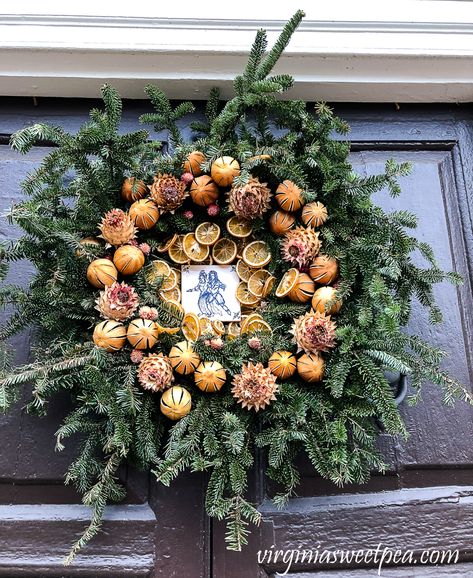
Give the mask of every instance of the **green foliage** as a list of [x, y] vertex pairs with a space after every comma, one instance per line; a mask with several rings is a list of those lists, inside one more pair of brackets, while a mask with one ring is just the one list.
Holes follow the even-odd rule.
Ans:
[[[24, 154], [40, 140], [56, 145], [37, 170], [22, 183], [26, 199], [13, 207], [8, 218], [24, 231], [22, 238], [0, 247], [0, 278], [5, 279], [9, 264], [27, 258], [37, 269], [27, 289], [9, 283], [0, 289], [0, 305], [16, 310], [0, 332], [1, 342], [31, 326], [38, 338], [32, 364], [12, 369], [6, 344], [0, 356], [0, 408], [6, 410], [14, 401], [20, 385], [33, 384], [28, 411], [41, 415], [47, 413], [49, 400], [62, 390], [70, 393], [71, 411], [57, 430], [56, 447], [60, 452], [72, 435], [82, 440], [76, 459], [69, 467], [66, 482], [74, 484], [93, 513], [90, 523], [73, 547], [66, 563], [99, 531], [105, 504], [124, 498], [117, 471], [124, 460], [153, 471], [160, 482], [168, 486], [184, 469], [209, 472], [206, 507], [209, 514], [228, 521], [227, 546], [238, 551], [246, 542], [250, 524], [259, 524], [260, 514], [247, 498], [248, 474], [254, 464], [255, 451], [265, 452], [268, 476], [279, 485], [275, 502], [282, 507], [297, 490], [299, 475], [295, 458], [304, 451], [319, 474], [339, 485], [365, 482], [371, 470], [385, 467], [376, 449], [378, 419], [391, 434], [406, 434], [384, 372], [388, 370], [407, 373], [416, 392], [426, 380], [442, 386], [447, 404], [459, 397], [472, 401], [463, 386], [439, 369], [444, 354], [406, 330], [414, 297], [429, 310], [432, 323], [442, 319], [433, 297], [433, 285], [445, 280], [458, 283], [459, 276], [439, 270], [431, 248], [405, 231], [416, 227], [416, 216], [402, 210], [388, 214], [372, 203], [371, 196], [385, 187], [392, 196], [400, 194], [398, 179], [408, 174], [409, 165], [388, 161], [383, 174], [363, 177], [354, 173], [348, 161], [350, 143], [333, 139], [333, 134], [346, 135], [349, 127], [323, 102], [310, 111], [303, 101], [281, 101], [276, 96], [290, 88], [293, 79], [285, 74], [268, 77], [304, 14], [296, 12], [269, 53], [265, 31], [258, 31], [245, 71], [234, 80], [235, 97], [223, 105], [216, 90], [212, 90], [205, 112], [205, 121], [193, 125], [198, 134], [195, 142], [184, 142], [178, 124], [194, 110], [190, 102], [174, 106], [160, 89], [150, 86], [145, 89], [155, 110], [139, 119], [167, 132], [173, 148], [170, 156], [144, 130], [120, 134], [121, 101], [115, 90], [106, 85], [102, 91], [104, 110], [92, 109], [89, 121], [74, 134], [41, 123], [21, 130], [12, 137], [12, 147]], [[225, 153], [240, 159], [239, 185], [255, 174], [273, 189], [284, 179], [291, 179], [304, 190], [306, 201], [318, 199], [328, 207], [329, 221], [319, 232], [324, 252], [340, 260], [340, 280], [337, 291], [345, 304], [337, 318], [337, 345], [327, 356], [324, 383], [312, 386], [295, 377], [279, 385], [276, 401], [260, 414], [241, 408], [231, 394], [231, 378], [240, 372], [243, 361], [266, 363], [273, 350], [296, 350], [289, 331], [293, 319], [308, 309], [269, 295], [260, 312], [273, 329], [272, 336], [261, 334], [261, 348], [252, 350], [245, 336], [226, 342], [222, 350], [215, 349], [203, 338], [194, 345], [202, 359], [220, 361], [227, 371], [229, 381], [218, 395], [205, 394], [197, 390], [189, 377], [179, 381], [192, 392], [193, 410], [173, 425], [159, 412], [159, 395], [143, 390], [137, 382], [136, 367], [129, 362], [129, 347], [112, 355], [92, 346], [91, 331], [100, 318], [94, 304], [98, 293], [85, 281], [88, 263], [109, 250], [80, 245], [80, 239], [97, 234], [97, 225], [106, 211], [123, 204], [119, 193], [124, 177], [132, 175], [150, 182], [156, 173], [181, 174], [184, 157], [193, 149], [202, 150], [207, 160], [203, 168], [208, 171], [212, 160]], [[150, 281], [147, 267], [130, 278], [143, 304], [157, 307], [160, 325], [179, 329], [183, 312], [175, 305], [163, 303], [158, 294], [162, 279]], [[139, 236], [151, 246], [153, 260], [159, 243], [168, 231], [187, 232], [209, 218], [205, 210], [192, 205], [192, 221], [181, 212], [162, 214], [156, 228]], [[268, 235], [266, 223], [255, 222], [255, 237], [267, 240], [274, 256], [280, 254], [279, 240]], [[162, 335], [155, 351], [164, 353], [184, 335]], [[289, 268], [288, 264], [274, 257], [268, 267], [278, 279]], [[220, 216], [215, 219], [224, 234], [228, 213], [222, 201]], [[424, 269], [413, 263], [412, 253], [417, 249], [429, 264]]]

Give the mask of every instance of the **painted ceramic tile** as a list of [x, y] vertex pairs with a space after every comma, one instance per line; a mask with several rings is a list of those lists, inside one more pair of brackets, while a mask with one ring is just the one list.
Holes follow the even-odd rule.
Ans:
[[189, 265], [182, 267], [181, 289], [182, 293], [182, 304], [186, 312], [193, 312], [200, 316], [205, 316], [212, 320], [231, 321], [240, 320], [241, 313], [240, 304], [236, 297], [236, 291], [239, 281], [235, 266]]

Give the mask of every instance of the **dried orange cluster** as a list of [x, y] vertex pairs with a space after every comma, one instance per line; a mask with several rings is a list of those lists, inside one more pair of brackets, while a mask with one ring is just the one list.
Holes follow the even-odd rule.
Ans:
[[[88, 246], [103, 246], [104, 255], [91, 261], [87, 270], [87, 278], [94, 287], [101, 290], [96, 300], [96, 308], [104, 320], [96, 325], [93, 334], [94, 344], [111, 352], [119, 351], [129, 344], [131, 362], [138, 364], [137, 376], [142, 388], [161, 393], [161, 411], [171, 419], [179, 419], [189, 412], [192, 404], [190, 391], [181, 385], [173, 385], [176, 375], [186, 379], [193, 378], [195, 386], [204, 392], [213, 393], [220, 391], [227, 379], [226, 369], [216, 361], [201, 359], [194, 347], [196, 340], [203, 340], [209, 349], [218, 350], [225, 347], [225, 342], [236, 338], [245, 339], [251, 349], [260, 351], [265, 334], [273, 331], [264, 317], [264, 304], [270, 294], [299, 303], [311, 303], [311, 309], [294, 321], [292, 329], [297, 351], [276, 351], [270, 356], [266, 367], [261, 363], [242, 363], [242, 371], [232, 381], [232, 394], [243, 407], [259, 411], [276, 399], [278, 380], [287, 379], [297, 374], [308, 383], [321, 381], [325, 372], [322, 353], [335, 346], [335, 324], [330, 317], [338, 312], [342, 304], [333, 285], [339, 274], [337, 260], [320, 253], [319, 229], [329, 217], [326, 207], [320, 202], [305, 203], [304, 191], [289, 179], [281, 183], [273, 193], [267, 183], [254, 176], [241, 184], [239, 162], [225, 155], [208, 165], [204, 153], [193, 151], [184, 163], [182, 175], [157, 174], [150, 185], [132, 177], [125, 179], [121, 192], [123, 200], [130, 204], [128, 211], [116, 208], [104, 215], [99, 225], [100, 235], [84, 239], [77, 255], [83, 255]], [[180, 266], [188, 264], [233, 265], [240, 280], [236, 293], [242, 312], [241, 321], [225, 324], [184, 310], [181, 303]], [[156, 254], [152, 255], [150, 246], [137, 240], [140, 231], [151, 233], [162, 215], [180, 210], [192, 228], [193, 210], [183, 208], [184, 203], [205, 209], [209, 217], [186, 234], [173, 234], [156, 245]], [[128, 282], [144, 267], [145, 280], [157, 287], [158, 297], [183, 321], [174, 327], [160, 325], [158, 309], [141, 302], [135, 288]], [[270, 271], [273, 257], [268, 242], [254, 234], [254, 221], [267, 214], [269, 231], [281, 238], [281, 257], [290, 267], [278, 281]], [[176, 335], [176, 342], [166, 355], [154, 352], [162, 334]], [[222, 222], [218, 203], [223, 188], [231, 216]], [[209, 174], [204, 173], [203, 166], [210, 166]], [[263, 160], [272, 160], [267, 154]]]

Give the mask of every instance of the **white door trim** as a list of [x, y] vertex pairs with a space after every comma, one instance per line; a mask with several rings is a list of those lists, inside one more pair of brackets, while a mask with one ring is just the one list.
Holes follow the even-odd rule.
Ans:
[[[219, 85], [225, 98], [232, 94], [231, 79], [241, 71], [256, 30], [265, 27], [272, 42], [293, 10], [275, 6], [269, 12], [264, 2], [255, 4], [251, 19], [244, 18], [233, 4], [232, 18], [214, 10], [216, 2], [193, 3], [177, 2], [159, 8], [159, 16], [152, 12], [152, 3], [139, 0], [122, 15], [116, 4], [105, 17], [90, 0], [83, 0], [82, 14], [55, 2], [49, 2], [49, 12], [35, 13], [33, 8], [18, 15], [15, 4], [0, 14], [0, 95], [80, 97], [96, 97], [103, 81], [112, 82], [127, 98], [143, 98], [143, 85], [149, 82], [159, 84], [174, 98], [204, 98], [212, 86]], [[314, 0], [298, 2], [308, 13], [280, 62], [276, 71], [293, 74], [296, 82], [288, 96], [312, 100], [367, 102], [463, 102], [473, 100], [473, 3], [456, 1], [406, 0], [397, 3], [394, 10], [380, 2], [334, 2], [322, 8]], [[53, 13], [54, 4], [62, 9], [61, 13]], [[19, 1], [25, 6], [35, 3]], [[263, 18], [270, 12], [271, 19]], [[345, 10], [336, 12], [343, 5]]]

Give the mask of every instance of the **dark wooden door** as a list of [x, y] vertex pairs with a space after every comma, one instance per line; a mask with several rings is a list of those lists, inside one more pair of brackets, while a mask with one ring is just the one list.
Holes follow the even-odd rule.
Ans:
[[[411, 438], [406, 442], [383, 435], [379, 442], [390, 469], [385, 476], [375, 476], [367, 486], [339, 489], [314, 476], [312, 469], [301, 459], [302, 479], [299, 494], [282, 512], [273, 508], [268, 498], [272, 491], [265, 481], [263, 457], [252, 481], [252, 494], [265, 516], [260, 528], [253, 531], [249, 547], [242, 554], [225, 551], [223, 524], [209, 522], [203, 510], [204, 477], [186, 474], [169, 489], [158, 486], [149, 475], [125, 469], [121, 474], [129, 489], [128, 503], [110, 508], [103, 534], [84, 552], [72, 569], [63, 569], [61, 562], [72, 536], [84, 526], [87, 513], [72, 490], [61, 483], [73, 448], [61, 453], [54, 452], [54, 433], [65, 402], [57, 401], [50, 418], [41, 420], [25, 415], [20, 403], [15, 412], [0, 418], [3, 445], [0, 452], [0, 576], [142, 576], [188, 578], [262, 578], [285, 570], [287, 563], [259, 561], [258, 550], [368, 548], [378, 545], [403, 549], [460, 548], [461, 565], [442, 568], [392, 569], [385, 576], [473, 576], [468, 562], [472, 553], [473, 429], [471, 409], [460, 403], [454, 408], [445, 408], [436, 389], [426, 386], [421, 404], [414, 408], [402, 407]], [[466, 109], [450, 107], [360, 107], [337, 107], [352, 126], [353, 164], [359, 172], [377, 172], [388, 157], [413, 161], [415, 171], [403, 181], [403, 194], [394, 202], [379, 194], [380, 204], [414, 210], [420, 217], [418, 234], [433, 245], [443, 267], [455, 269], [465, 276], [465, 284], [458, 290], [447, 285], [438, 286], [437, 295], [446, 318], [443, 325], [433, 329], [427, 325], [424, 313], [420, 309], [411, 325], [451, 352], [445, 367], [469, 385], [471, 381], [472, 326], [470, 272], [473, 261], [473, 234], [470, 192], [473, 175], [473, 119]], [[29, 100], [0, 99], [0, 205], [3, 212], [18, 196], [18, 182], [38, 163], [47, 150], [40, 146], [23, 158], [11, 152], [7, 145], [9, 134], [33, 121], [46, 120], [73, 130], [86, 118], [91, 102], [44, 100], [37, 109]], [[348, 570], [306, 561], [292, 566], [293, 578], [352, 576], [356, 578], [375, 575], [374, 570]], [[134, 102], [127, 104], [123, 129], [136, 129], [136, 118], [146, 105]], [[23, 335], [15, 341], [19, 362], [26, 360], [31, 336]], [[30, 269], [26, 263], [18, 263], [13, 274], [16, 282], [26, 283]], [[16, 234], [2, 221], [0, 232], [2, 240]]]
[[[63, 478], [74, 451], [72, 443], [59, 453], [54, 450], [54, 435], [67, 403], [66, 399], [57, 401], [46, 420], [27, 415], [20, 402], [12, 413], [0, 417], [1, 446], [0, 451], [0, 576], [11, 578], [30, 576], [40, 577], [47, 576], [121, 577], [142, 576], [170, 578], [203, 578], [210, 575], [209, 522], [203, 511], [203, 476], [185, 476], [169, 489], [159, 486], [146, 474], [124, 468], [120, 475], [128, 489], [127, 503], [109, 507], [103, 532], [78, 558], [73, 567], [65, 569], [62, 562], [73, 540], [85, 526], [88, 518], [88, 510], [80, 505], [80, 499], [70, 487], [64, 487]], [[38, 164], [49, 149], [39, 146], [23, 157], [11, 151], [8, 146], [9, 136], [18, 129], [33, 122], [44, 121], [62, 125], [69, 131], [75, 131], [87, 118], [90, 107], [98, 103], [46, 100], [35, 109], [31, 100], [0, 99], [0, 206], [2, 215], [13, 202], [19, 199], [19, 184]], [[145, 110], [139, 102], [128, 106], [124, 116], [124, 130], [135, 130], [138, 116]], [[29, 333], [14, 340], [17, 364], [27, 361], [31, 342]], [[27, 263], [18, 262], [9, 278], [16, 283], [26, 284], [32, 269]], [[2, 219], [0, 227], [0, 240], [12, 239], [19, 234]]]
[[[341, 490], [315, 476], [309, 465], [301, 461], [303, 476], [297, 497], [283, 510], [275, 510], [267, 496], [272, 493], [264, 477], [264, 460], [256, 473], [255, 496], [264, 515], [261, 527], [253, 535], [250, 547], [245, 556], [226, 552], [221, 545], [223, 529], [220, 525], [213, 535], [214, 576], [260, 578], [284, 572], [290, 564], [292, 578], [360, 578], [377, 575], [376, 563], [364, 563], [368, 567], [349, 570], [338, 561], [316, 560], [315, 552], [341, 550], [376, 549], [377, 545], [403, 551], [414, 550], [413, 559], [424, 549], [460, 549], [460, 563], [453, 566], [416, 565], [383, 571], [382, 575], [396, 577], [427, 576], [473, 576], [473, 566], [467, 565], [472, 556], [473, 436], [472, 409], [462, 402], [450, 409], [443, 405], [441, 392], [431, 386], [426, 386], [420, 404], [415, 407], [401, 406], [410, 436], [406, 441], [383, 435], [379, 442], [390, 469], [385, 476], [376, 475], [365, 487], [347, 487]], [[445, 283], [436, 288], [436, 297], [446, 317], [443, 324], [433, 328], [428, 325], [425, 311], [416, 306], [411, 326], [450, 353], [444, 367], [471, 388], [472, 321], [471, 271], [473, 252], [471, 206], [473, 121], [460, 109], [455, 110], [411, 106], [400, 110], [368, 107], [351, 108], [339, 107], [339, 113], [351, 123], [352, 159], [355, 170], [364, 174], [380, 172], [387, 158], [413, 162], [413, 173], [402, 181], [403, 194], [394, 200], [383, 194], [378, 194], [377, 201], [386, 208], [411, 210], [419, 216], [418, 236], [432, 245], [443, 268], [456, 270], [464, 276], [466, 282], [459, 290]]]

